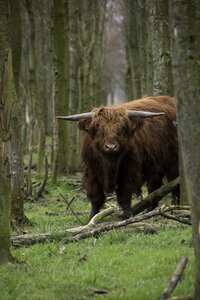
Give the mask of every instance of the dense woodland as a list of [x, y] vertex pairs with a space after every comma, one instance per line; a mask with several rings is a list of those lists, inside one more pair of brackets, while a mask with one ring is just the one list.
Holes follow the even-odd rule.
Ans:
[[141, 98], [146, 95], [166, 95], [175, 96], [177, 103], [177, 113], [180, 148], [181, 202], [190, 204], [192, 213], [194, 245], [196, 261], [196, 273], [194, 299], [199, 299], [200, 291], [200, 242], [199, 233], [200, 211], [200, 161], [199, 157], [200, 113], [200, 4], [198, 0], [168, 0], [44, 0], [40, 1], [26, 0], [0, 0], [0, 204], [0, 265], [11, 260], [10, 247], [11, 228], [23, 226], [29, 221], [24, 210], [24, 204], [27, 199], [34, 201], [40, 196], [33, 193], [33, 170], [49, 182], [56, 184], [60, 176], [68, 177], [81, 172], [79, 153], [79, 134], [76, 122], [57, 121], [56, 116], [90, 111], [94, 107]]

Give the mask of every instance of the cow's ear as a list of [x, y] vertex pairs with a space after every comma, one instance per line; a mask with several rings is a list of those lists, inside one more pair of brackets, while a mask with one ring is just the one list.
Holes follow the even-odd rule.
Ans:
[[88, 133], [90, 126], [91, 120], [79, 120], [78, 124], [78, 128], [81, 130], [87, 131]]

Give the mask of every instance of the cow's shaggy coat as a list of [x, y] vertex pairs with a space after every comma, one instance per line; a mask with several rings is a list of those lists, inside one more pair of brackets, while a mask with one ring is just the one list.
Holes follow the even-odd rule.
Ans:
[[[92, 119], [79, 121], [79, 127], [81, 130], [82, 150], [81, 152], [84, 176], [84, 184], [88, 198], [91, 202], [92, 208], [90, 214], [90, 218], [94, 216], [102, 207], [106, 198], [106, 194], [116, 191], [117, 198], [118, 202], [122, 209], [125, 217], [130, 217], [131, 213], [131, 198], [133, 193], [140, 194], [142, 185], [146, 183], [149, 193], [160, 187], [164, 176], [170, 181], [178, 176], [178, 153], [177, 130], [175, 124], [176, 119], [175, 102], [174, 98], [167, 96], [156, 96], [154, 97], [147, 97], [111, 107], [103, 107], [95, 109]], [[156, 112], [164, 112], [165, 114], [161, 116], [143, 118], [133, 117], [129, 118], [126, 113], [126, 110], [134, 110]]]

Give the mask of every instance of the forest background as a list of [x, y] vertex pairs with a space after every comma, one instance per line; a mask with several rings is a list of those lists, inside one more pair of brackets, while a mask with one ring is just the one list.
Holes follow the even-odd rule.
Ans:
[[[198, 138], [200, 129], [199, 118], [199, 50], [200, 39], [199, 34], [200, 4], [194, 0], [189, 3], [185, 1], [143, 0], [145, 1], [83, 0], [44, 1], [20, 0], [12, 1], [0, 0], [0, 37], [1, 111], [0, 135], [1, 139], [0, 148], [0, 178], [1, 206], [4, 214], [1, 218], [0, 234], [2, 238], [1, 262], [8, 260], [9, 256], [5, 249], [9, 249], [9, 223], [10, 208], [12, 224], [20, 226], [27, 222], [24, 212], [24, 200], [33, 197], [32, 167], [36, 168], [39, 175], [50, 169], [51, 183], [56, 183], [59, 176], [63, 175], [67, 176], [80, 172], [79, 157], [79, 134], [75, 124], [55, 120], [57, 115], [66, 115], [89, 111], [96, 106], [135, 99], [147, 95], [175, 95], [177, 100], [179, 132], [183, 166], [181, 170], [182, 190], [182, 202], [184, 197], [188, 198], [192, 208], [195, 249], [199, 248], [199, 192], [200, 164], [198, 156], [199, 150]], [[198, 258], [200, 251], [196, 251], [197, 263], [197, 271], [200, 265]], [[196, 295], [198, 295], [200, 287], [196, 284]], [[199, 282], [200, 271], [195, 279]]]

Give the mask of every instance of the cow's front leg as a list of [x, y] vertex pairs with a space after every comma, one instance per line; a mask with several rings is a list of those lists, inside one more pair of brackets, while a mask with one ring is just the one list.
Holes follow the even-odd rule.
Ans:
[[94, 181], [92, 181], [87, 187], [86, 192], [87, 190], [87, 198], [90, 200], [91, 204], [91, 210], [89, 214], [89, 220], [93, 218], [100, 210], [103, 206], [106, 198], [102, 188], [98, 182]]
[[131, 217], [132, 216], [131, 201], [132, 195], [132, 191], [130, 190], [126, 190], [119, 186], [117, 189], [116, 193], [117, 195], [117, 199], [118, 203], [121, 208], [123, 212], [122, 217], [123, 219], [127, 219]]

